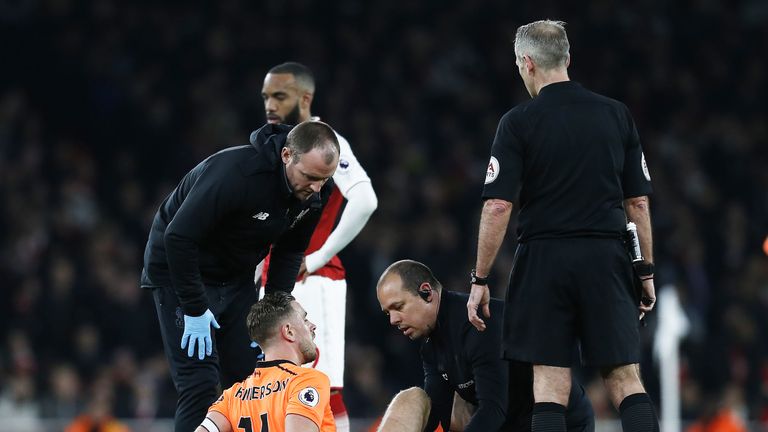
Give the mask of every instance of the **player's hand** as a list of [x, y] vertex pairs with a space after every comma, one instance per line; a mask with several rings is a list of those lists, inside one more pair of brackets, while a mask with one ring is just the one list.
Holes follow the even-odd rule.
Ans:
[[651, 311], [655, 305], [656, 299], [654, 283], [653, 278], [642, 281], [642, 291], [641, 300], [639, 304], [640, 316], [641, 320], [645, 315], [647, 313]]
[[468, 313], [468, 318], [471, 324], [480, 331], [484, 331], [486, 328], [484, 321], [478, 316], [478, 308], [482, 307], [483, 315], [486, 318], [490, 318], [490, 310], [489, 306], [490, 298], [490, 293], [488, 285], [472, 285], [467, 307]]
[[302, 260], [299, 271], [298, 276], [298, 278], [303, 284], [306, 280], [307, 275], [308, 277], [306, 262], [306, 257], [303, 257]]
[[187, 349], [187, 353], [189, 357], [193, 357], [196, 345], [199, 360], [203, 360], [206, 355], [209, 356], [212, 354], [213, 343], [210, 326], [212, 326], [216, 329], [221, 328], [209, 308], [201, 315], [196, 317], [194, 316], [184, 315], [184, 330], [181, 341], [181, 349]]

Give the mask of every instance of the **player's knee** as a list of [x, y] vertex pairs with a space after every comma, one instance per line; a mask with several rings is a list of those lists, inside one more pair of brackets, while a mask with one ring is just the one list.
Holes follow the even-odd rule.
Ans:
[[424, 414], [428, 416], [431, 408], [431, 402], [428, 396], [424, 390], [418, 387], [412, 387], [401, 391], [392, 399], [387, 412], [393, 412], [406, 407], [416, 412]]
[[407, 404], [410, 406], [420, 406], [429, 407], [430, 403], [430, 399], [424, 390], [418, 387], [412, 387], [401, 391], [394, 397], [392, 403]]
[[431, 406], [429, 398], [422, 388], [413, 387], [402, 391], [395, 395], [386, 411], [377, 432], [414, 432], [423, 430], [428, 418]]

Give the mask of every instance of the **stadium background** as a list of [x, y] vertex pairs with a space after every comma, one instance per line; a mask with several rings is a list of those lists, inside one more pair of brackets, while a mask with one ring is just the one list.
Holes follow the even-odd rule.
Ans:
[[[381, 204], [365, 230], [341, 255], [349, 272], [346, 399], [352, 418], [378, 417], [395, 391], [421, 381], [417, 346], [390, 329], [376, 302], [373, 286], [380, 271], [393, 260], [408, 257], [430, 264], [447, 287], [465, 291], [474, 253], [482, 183], [496, 123], [505, 111], [528, 97], [517, 74], [511, 43], [516, 26], [542, 17], [566, 20], [572, 47], [571, 78], [627, 104], [636, 118], [656, 190], [652, 200], [658, 282], [676, 285], [692, 327], [680, 353], [683, 419], [693, 421], [723, 407], [763, 428], [768, 427], [768, 262], [760, 247], [768, 231], [768, 119], [765, 103], [768, 42], [768, 6], [763, 0], [722, 2], [711, 0], [622, 2], [607, 0], [581, 2], [427, 1], [246, 2], [20, 0], [0, 2], [0, 36], [3, 62], [0, 84], [0, 274], [3, 295], [0, 314], [0, 430], [56, 430], [80, 414], [97, 410], [135, 421], [133, 430], [148, 430], [153, 419], [172, 417], [175, 401], [150, 295], [137, 287], [149, 221], [162, 198], [196, 162], [221, 148], [246, 143], [249, 132], [265, 122], [259, 90], [268, 67], [292, 59], [312, 67], [318, 82], [313, 111], [345, 135], [373, 180]], [[650, 392], [658, 402], [658, 368], [651, 356], [654, 317], [644, 332], [644, 368]], [[494, 295], [503, 297], [515, 236], [509, 236], [491, 279]], [[613, 417], [591, 372], [584, 373], [599, 418]]]

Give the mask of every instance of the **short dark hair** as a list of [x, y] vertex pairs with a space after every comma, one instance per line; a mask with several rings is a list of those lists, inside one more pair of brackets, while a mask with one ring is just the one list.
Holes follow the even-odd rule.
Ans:
[[379, 283], [391, 274], [395, 274], [400, 277], [402, 284], [402, 289], [415, 295], [418, 295], [418, 290], [422, 283], [427, 282], [436, 290], [438, 291], [443, 287], [437, 279], [429, 267], [420, 262], [406, 259], [393, 263], [386, 269], [381, 278]]
[[290, 303], [296, 299], [291, 294], [283, 291], [275, 291], [267, 294], [260, 300], [251, 306], [246, 322], [250, 338], [260, 344], [262, 344], [275, 336], [280, 326], [286, 318], [295, 312]]
[[316, 148], [324, 150], [324, 157], [325, 163], [330, 165], [340, 153], [340, 147], [335, 133], [331, 127], [324, 123], [319, 121], [308, 121], [299, 124], [292, 129], [287, 136], [286, 145], [292, 152], [294, 161], [298, 161], [300, 155], [307, 153]]
[[315, 89], [315, 79], [311, 70], [306, 66], [297, 62], [289, 61], [273, 67], [267, 72], [270, 74], [292, 74], [299, 85], [309, 92], [314, 93]]

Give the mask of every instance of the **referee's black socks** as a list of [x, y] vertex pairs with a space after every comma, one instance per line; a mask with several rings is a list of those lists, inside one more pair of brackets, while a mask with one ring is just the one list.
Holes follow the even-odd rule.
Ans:
[[659, 424], [651, 401], [647, 393], [637, 393], [628, 396], [622, 401], [619, 408], [623, 432], [659, 432]]
[[551, 402], [534, 403], [532, 414], [532, 421], [531, 432], [566, 432], [565, 412], [567, 408], [557, 403]]

